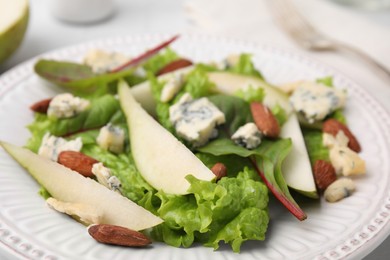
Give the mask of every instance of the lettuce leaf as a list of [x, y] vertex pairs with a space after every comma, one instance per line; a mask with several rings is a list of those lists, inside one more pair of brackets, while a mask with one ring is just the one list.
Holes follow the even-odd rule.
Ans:
[[179, 57], [177, 53], [170, 48], [166, 48], [165, 51], [163, 51], [148, 59], [143, 65], [143, 67], [146, 71], [151, 73], [155, 75], [158, 71], [171, 62], [178, 59]]
[[242, 98], [244, 100], [249, 103], [254, 102], [254, 101], [262, 103], [263, 99], [264, 99], [265, 93], [263, 88], [255, 88], [252, 86], [250, 86], [246, 89], [242, 89], [238, 90], [235, 94], [235, 96]]
[[292, 144], [291, 139], [281, 139], [274, 141], [265, 139], [258, 148], [251, 150], [245, 148], [237, 145], [229, 139], [218, 139], [213, 141], [202, 147], [198, 148], [198, 152], [207, 153], [215, 156], [228, 155], [235, 155], [248, 158], [269, 189], [282, 204], [295, 216], [299, 219], [302, 220], [306, 218], [305, 213], [300, 208], [290, 193], [283, 176], [281, 166], [285, 158], [291, 150]]
[[253, 170], [246, 168], [234, 178], [223, 178], [217, 183], [199, 180], [190, 175], [186, 179], [192, 184], [189, 190], [190, 194], [185, 196], [177, 196], [166, 194], [159, 192], [156, 194], [161, 200], [161, 205], [157, 213], [166, 221], [152, 232], [154, 237], [171, 245], [188, 247], [194, 242], [200, 242], [207, 246], [211, 246], [217, 250], [219, 246], [219, 242], [223, 241], [230, 244], [235, 252], [239, 252], [241, 243], [247, 240], [263, 240], [266, 232], [269, 220], [267, 205], [268, 205], [268, 191], [264, 184], [252, 179], [256, 174]]
[[[123, 153], [116, 155], [106, 150], [101, 148], [95, 144], [84, 144], [81, 152], [96, 159], [97, 160], [103, 163], [104, 166], [110, 169], [112, 174], [116, 176], [120, 180], [122, 185], [121, 188], [122, 194], [131, 200], [137, 202], [141, 201], [145, 195], [145, 194], [149, 192], [154, 193], [155, 191], [143, 178], [140, 174], [135, 165], [134, 160], [130, 153]], [[85, 136], [88, 133], [83, 133]]]
[[262, 79], [264, 79], [261, 73], [256, 68], [252, 61], [252, 58], [250, 54], [245, 54], [245, 53], [240, 55], [239, 60], [237, 64], [233, 66], [228, 68], [227, 70], [235, 73], [249, 76], [253, 76]]
[[208, 67], [201, 66], [197, 66], [190, 73], [186, 75], [184, 81], [184, 85], [174, 99], [169, 102], [165, 103], [161, 102], [160, 98], [162, 90], [165, 85], [165, 82], [160, 80], [152, 74], [150, 72], [148, 75], [153, 96], [156, 102], [156, 113], [158, 121], [168, 130], [174, 134], [174, 128], [172, 124], [169, 119], [169, 107], [178, 101], [184, 93], [189, 93], [194, 99], [202, 97], [211, 95], [215, 93], [215, 84], [209, 81], [206, 71]]

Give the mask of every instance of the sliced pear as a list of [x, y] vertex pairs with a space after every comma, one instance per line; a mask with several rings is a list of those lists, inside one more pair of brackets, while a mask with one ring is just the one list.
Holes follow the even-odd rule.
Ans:
[[318, 198], [318, 195], [315, 184], [310, 161], [308, 155], [306, 147], [296, 114], [292, 113], [288, 119], [281, 129], [280, 137], [285, 138], [291, 138], [293, 143], [292, 150], [286, 158], [282, 166], [283, 175], [289, 187], [306, 196], [312, 198]]
[[63, 202], [84, 204], [96, 208], [97, 213], [101, 214], [101, 223], [121, 226], [136, 230], [143, 230], [157, 225], [163, 222], [163, 220], [126, 198], [113, 191], [110, 190], [90, 178], [86, 178], [79, 174], [57, 163], [36, 154], [26, 149], [0, 141], [0, 145], [34, 177], [42, 186], [46, 188], [51, 195], [56, 199]]
[[125, 81], [119, 81], [118, 90], [120, 102], [127, 119], [130, 136], [131, 150], [137, 167], [141, 174], [148, 183], [155, 188], [170, 194], [186, 194], [190, 184], [184, 177], [190, 174], [199, 179], [210, 181], [214, 179], [215, 175], [185, 146], [148, 114], [134, 98], [130, 89]]
[[282, 127], [280, 137], [292, 139], [293, 149], [288, 156], [287, 156], [283, 165], [283, 174], [287, 184], [291, 188], [306, 196], [313, 198], [318, 198], [311, 166], [301, 130], [299, 124], [298, 119], [295, 113], [293, 113], [293, 109], [289, 102], [288, 96], [281, 90], [268, 84], [260, 79], [248, 76], [245, 76], [227, 72], [213, 72], [208, 74], [210, 80], [216, 84], [218, 90], [225, 94], [231, 95], [235, 93], [240, 89], [244, 89], [250, 86], [254, 88], [263, 88], [265, 92], [264, 104], [270, 107], [272, 107], [278, 104], [290, 115], [287, 122]]
[[255, 88], [262, 88], [266, 94], [263, 103], [267, 106], [271, 108], [278, 104], [285, 110], [287, 114], [292, 113], [293, 109], [289, 102], [288, 97], [284, 92], [260, 79], [254, 77], [241, 75], [233, 73], [227, 72], [212, 72], [208, 74], [209, 80], [213, 82], [217, 85], [217, 89], [222, 93], [226, 94], [231, 95], [235, 93], [241, 89], [245, 89], [250, 87]]

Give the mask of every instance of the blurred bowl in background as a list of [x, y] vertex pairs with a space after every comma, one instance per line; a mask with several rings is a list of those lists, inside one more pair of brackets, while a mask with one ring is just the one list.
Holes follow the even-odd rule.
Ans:
[[29, 5], [28, 0], [0, 0], [0, 64], [13, 54], [20, 45], [24, 37], [27, 28], [29, 16]]
[[114, 9], [114, 4], [113, 0], [46, 0], [53, 15], [59, 19], [67, 22], [80, 23], [90, 23], [100, 21], [108, 17], [113, 13]]

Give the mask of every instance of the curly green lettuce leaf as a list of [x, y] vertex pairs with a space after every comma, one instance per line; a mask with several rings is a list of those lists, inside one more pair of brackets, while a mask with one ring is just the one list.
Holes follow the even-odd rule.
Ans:
[[254, 102], [258, 102], [262, 103], [263, 100], [265, 95], [264, 89], [260, 88], [255, 88], [252, 86], [247, 87], [249, 88], [238, 90], [235, 94], [235, 96], [242, 98], [244, 100], [249, 103]]
[[253, 76], [258, 78], [263, 79], [263, 78], [262, 74], [258, 71], [253, 63], [252, 59], [252, 55], [244, 53], [240, 55], [238, 62], [233, 66], [229, 67], [227, 70], [235, 73], [249, 76]]
[[217, 139], [198, 149], [201, 152], [210, 154], [217, 156], [235, 155], [248, 158], [252, 163], [253, 167], [257, 170], [260, 176], [270, 190], [281, 203], [295, 216], [302, 221], [306, 216], [294, 199], [290, 193], [283, 176], [281, 166], [285, 158], [291, 150], [292, 144], [291, 139], [280, 139], [275, 141], [267, 140], [263, 140], [261, 144], [258, 148], [251, 150], [245, 148], [237, 145], [229, 139]]
[[143, 68], [148, 72], [150, 72], [155, 75], [158, 71], [171, 62], [178, 59], [179, 57], [177, 53], [170, 48], [166, 48], [165, 51], [161, 52], [154, 56], [150, 58], [143, 64]]
[[[111, 173], [119, 179], [121, 183], [121, 190], [122, 194], [131, 200], [138, 203], [142, 200], [146, 193], [150, 192], [152, 193], [156, 191], [151, 187], [143, 178], [140, 174], [135, 165], [134, 160], [130, 153], [122, 153], [117, 155], [110, 152], [102, 148], [95, 144], [84, 144], [81, 152], [96, 159], [97, 160], [103, 163], [104, 166], [110, 169]], [[85, 135], [89, 133], [83, 133]]]
[[184, 93], [189, 93], [194, 99], [202, 97], [211, 95], [215, 93], [215, 84], [209, 81], [206, 71], [206, 67], [198, 66], [185, 76], [183, 86], [179, 92], [174, 99], [169, 102], [164, 103], [160, 101], [161, 93], [164, 87], [166, 82], [159, 79], [149, 72], [148, 77], [150, 83], [152, 94], [156, 102], [156, 113], [158, 121], [168, 130], [174, 134], [174, 128], [172, 124], [169, 119], [169, 107], [178, 101]]
[[206, 246], [211, 246], [217, 249], [221, 241], [230, 244], [235, 252], [239, 252], [241, 243], [247, 240], [263, 240], [267, 229], [269, 219], [267, 206], [268, 204], [268, 191], [264, 184], [251, 178], [256, 175], [252, 170], [246, 168], [234, 178], [223, 178], [217, 183], [199, 180], [190, 175], [186, 178], [191, 184], [189, 191], [190, 195], [180, 196], [169, 195], [158, 191], [157, 195], [161, 200], [161, 205], [158, 210], [159, 216], [163, 218], [165, 222], [154, 230], [153, 235], [157, 238], [171, 245], [188, 247], [195, 241], [203, 243]]

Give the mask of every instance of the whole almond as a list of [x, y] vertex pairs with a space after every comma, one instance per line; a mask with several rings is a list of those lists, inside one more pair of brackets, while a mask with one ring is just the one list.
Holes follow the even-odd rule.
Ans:
[[74, 151], [63, 151], [59, 154], [58, 158], [58, 162], [66, 167], [71, 169], [77, 172], [86, 177], [90, 177], [91, 178], [95, 176], [92, 172], [92, 168], [93, 164], [98, 163], [99, 161], [80, 152]]
[[218, 162], [211, 168], [211, 170], [214, 174], [216, 176], [216, 180], [220, 180], [223, 177], [227, 176], [227, 170], [226, 166], [222, 163]]
[[314, 177], [317, 187], [320, 192], [322, 192], [331, 184], [337, 179], [336, 173], [334, 167], [329, 162], [322, 160], [317, 160], [314, 165], [313, 169]]
[[280, 132], [280, 128], [278, 122], [275, 117], [269, 109], [269, 108], [258, 102], [252, 102], [250, 105], [252, 116], [256, 125], [258, 128], [262, 133], [264, 135], [268, 137], [274, 138], [278, 137]]
[[49, 105], [52, 99], [50, 98], [48, 99], [44, 99], [37, 102], [30, 106], [30, 109], [35, 112], [39, 113], [46, 114], [49, 107]]
[[182, 58], [181, 59], [175, 60], [166, 65], [157, 72], [156, 75], [161, 75], [170, 72], [186, 67], [191, 66], [193, 63], [189, 60]]
[[146, 236], [143, 233], [123, 227], [114, 225], [104, 224], [95, 224], [97, 225], [92, 225], [88, 227], [88, 232], [96, 241], [107, 244], [124, 246], [135, 247], [140, 247], [147, 246], [153, 242]]
[[323, 124], [322, 130], [326, 133], [336, 136], [339, 131], [343, 131], [344, 133], [348, 138], [349, 139], [348, 146], [350, 149], [356, 152], [360, 152], [361, 151], [361, 147], [357, 139], [356, 138], [348, 128], [348, 127], [339, 121], [335, 119], [327, 119]]

